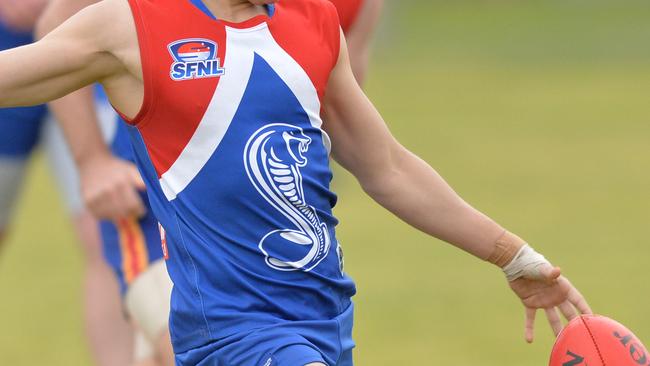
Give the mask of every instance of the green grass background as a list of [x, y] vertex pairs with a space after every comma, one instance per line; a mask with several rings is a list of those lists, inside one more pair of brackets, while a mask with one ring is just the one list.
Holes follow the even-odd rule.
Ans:
[[[644, 0], [581, 0], [511, 1], [505, 0], [389, 1], [383, 27], [379, 34], [367, 89], [397, 138], [439, 170], [464, 198], [528, 240], [562, 268], [589, 300], [595, 311], [620, 319], [644, 340], [650, 340], [650, 283], [648, 274], [650, 211], [650, 4]], [[477, 365], [545, 365], [554, 340], [540, 312], [537, 339], [533, 346], [523, 342], [523, 310], [496, 269], [408, 227], [364, 196], [350, 175], [339, 170], [335, 186], [341, 199], [336, 211], [342, 222], [338, 233], [345, 248], [347, 270], [357, 281], [355, 340], [357, 365]], [[90, 363], [81, 330], [80, 286], [81, 258], [66, 215], [44, 164], [39, 157], [31, 167], [10, 238], [0, 260], [0, 365], [84, 365]]]

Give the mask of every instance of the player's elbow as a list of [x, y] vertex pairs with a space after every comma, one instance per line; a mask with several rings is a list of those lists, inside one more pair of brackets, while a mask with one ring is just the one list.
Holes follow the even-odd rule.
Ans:
[[399, 180], [400, 173], [397, 169], [392, 171], [387, 171], [368, 177], [360, 178], [359, 181], [365, 193], [374, 200], [381, 203], [391, 199], [390, 198], [399, 194]]
[[376, 160], [374, 164], [364, 164], [366, 168], [364, 169], [362, 174], [357, 175], [359, 182], [366, 193], [375, 200], [380, 201], [399, 194], [404, 187], [403, 182], [406, 175], [404, 161], [408, 151], [399, 145], [386, 154], [380, 159]]

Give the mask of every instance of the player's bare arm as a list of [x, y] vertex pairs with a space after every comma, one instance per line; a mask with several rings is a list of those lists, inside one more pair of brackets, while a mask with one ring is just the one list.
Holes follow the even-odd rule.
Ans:
[[[563, 328], [556, 307], [570, 320], [577, 315], [575, 307], [581, 312], [588, 313], [590, 309], [581, 295], [560, 273], [559, 268], [553, 267], [516, 236], [505, 231], [503, 227], [462, 200], [434, 169], [397, 142], [374, 107], [355, 82], [348, 60], [346, 48], [342, 46], [339, 62], [331, 75], [325, 102], [325, 129], [331, 136], [333, 157], [344, 167], [355, 175], [366, 192], [380, 204], [411, 225], [433, 236], [448, 242], [484, 260], [489, 260], [510, 272], [510, 284], [515, 293], [521, 298], [526, 308], [526, 340], [532, 341], [535, 309], [545, 308], [551, 325], [556, 335]], [[519, 263], [524, 256], [532, 262]], [[525, 268], [514, 268], [521, 264]]]
[[[549, 308], [547, 313], [556, 333], [561, 325], [555, 306], [569, 319], [577, 314], [574, 306], [584, 313], [590, 311], [581, 295], [561, 276], [559, 271], [515, 236], [506, 232], [499, 225], [464, 202], [434, 170], [395, 141], [377, 112], [360, 90], [352, 74], [344, 41], [341, 36], [340, 59], [331, 76], [324, 107], [328, 118], [325, 127], [332, 137], [334, 157], [345, 167], [356, 175], [366, 191], [376, 200], [410, 224], [434, 236], [450, 242], [467, 251], [502, 267], [511, 281], [512, 288], [522, 299], [528, 311], [528, 339], [532, 338], [532, 319], [536, 308]], [[30, 104], [55, 98], [100, 79], [106, 87], [114, 105], [129, 117], [136, 116], [142, 102], [142, 74], [132, 17], [125, 2], [116, 0], [106, 0], [101, 3], [86, 9], [46, 37], [35, 46], [0, 55], [0, 105]], [[63, 52], [68, 63], [57, 60], [31, 75], [20, 72], [16, 59], [41, 59], [55, 51]], [[231, 2], [231, 10], [238, 6], [257, 4], [262, 2], [252, 1], [247, 5], [243, 2]], [[102, 27], [100, 34], [90, 35], [90, 25]], [[39, 64], [30, 61], [31, 68], [38, 68]], [[249, 18], [246, 14], [240, 13], [243, 19]], [[215, 1], [205, 5], [217, 5]]]
[[15, 106], [39, 104], [62, 97], [93, 82], [100, 81], [106, 86], [114, 104], [127, 113], [137, 113], [142, 99], [141, 71], [139, 63], [139, 56], [133, 22], [126, 2], [114, 0], [106, 0], [81, 11], [36, 43], [0, 53], [0, 106]]
[[[83, 199], [87, 208], [98, 218], [115, 220], [144, 214], [144, 206], [138, 194], [138, 190], [144, 189], [144, 184], [135, 166], [112, 155], [102, 136], [98, 123], [92, 88], [90, 86], [74, 92], [49, 104], [50, 109], [55, 116], [65, 135], [79, 169]], [[66, 20], [84, 8], [99, 2], [95, 0], [51, 0], [37, 23], [36, 38], [41, 39]]]
[[[73, 91], [98, 81], [104, 84], [114, 104], [128, 115], [133, 116], [138, 113], [143, 97], [143, 90], [137, 38], [128, 3], [124, 1], [108, 0], [87, 7], [50, 32], [59, 23], [71, 13], [62, 1], [54, 0], [39, 26], [39, 33], [46, 36], [34, 44], [0, 53], [0, 106], [33, 105], [62, 97]], [[81, 170], [85, 197], [91, 211], [101, 218], [116, 219], [128, 214], [139, 214], [143, 209], [133, 193], [133, 186], [141, 187], [141, 182], [135, 169], [112, 158], [107, 150], [103, 150], [99, 131], [92, 125], [87, 123], [81, 126], [67, 108], [68, 117], [60, 115], [63, 127], [72, 143], [74, 155], [81, 158], [84, 166]], [[118, 181], [117, 185], [105, 180], [106, 175]], [[78, 0], [78, 5], [82, 7], [89, 2]], [[122, 174], [103, 174], [109, 171], [118, 171]], [[54, 108], [59, 111], [65, 108]]]

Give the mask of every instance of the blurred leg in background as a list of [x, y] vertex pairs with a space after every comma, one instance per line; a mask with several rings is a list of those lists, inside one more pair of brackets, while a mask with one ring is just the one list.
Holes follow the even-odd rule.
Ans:
[[[174, 365], [174, 359], [168, 328], [169, 309], [172, 285], [167, 273], [163, 257], [158, 221], [154, 217], [145, 193], [134, 189], [129, 197], [137, 200], [143, 210], [137, 214], [132, 211], [116, 217], [108, 216], [116, 221], [100, 221], [100, 230], [103, 259], [112, 271], [118, 285], [110, 288], [103, 288], [102, 296], [111, 296], [111, 308], [123, 309], [123, 313], [136, 331], [136, 336], [121, 336], [116, 327], [108, 338], [116, 347], [118, 341], [126, 341], [129, 345], [119, 344], [121, 350], [131, 349], [130, 356], [116, 360], [116, 365]], [[61, 121], [70, 121], [101, 128], [90, 132], [94, 137], [85, 136], [92, 140], [91, 148], [105, 149], [109, 147], [115, 157], [128, 163], [133, 163], [134, 155], [126, 127], [117, 117], [101, 88], [88, 88], [50, 103], [51, 112]], [[56, 136], [56, 142], [48, 145], [60, 150], [61, 145], [66, 149], [66, 154], [59, 154], [54, 151], [48, 156], [54, 157], [65, 155], [63, 163], [55, 161], [51, 164], [58, 171], [66, 171], [59, 180], [61, 188], [66, 192], [72, 212], [84, 206], [81, 197], [78, 176], [69, 147], [64, 141], [61, 129], [53, 123], [47, 125], [57, 132], [49, 135]], [[41, 37], [83, 7], [93, 4], [97, 0], [52, 0], [39, 20], [36, 33]], [[75, 150], [76, 157], [88, 153]], [[92, 200], [85, 203], [92, 207]], [[64, 131], [73, 134], [80, 131]], [[121, 293], [122, 301], [116, 299]]]
[[[2, 131], [0, 135], [0, 249], [6, 233], [13, 210], [14, 205], [22, 184], [25, 167], [31, 153], [38, 141], [42, 120], [45, 114], [45, 107], [40, 107], [0, 109], [0, 127]], [[32, 37], [29, 31], [35, 19], [42, 10], [45, 0], [39, 3], [32, 1], [33, 6], [24, 3], [16, 4], [5, 1], [0, 1], [0, 51], [32, 43]]]
[[38, 140], [42, 119], [45, 113], [45, 107], [30, 108], [0, 109], [0, 127], [3, 131], [0, 135], [0, 252], [3, 248], [3, 244], [17, 198], [20, 193], [26, 168], [32, 151]]
[[[168, 324], [172, 287], [172, 283], [168, 275], [164, 259], [161, 238], [164, 234], [160, 232], [158, 221], [154, 216], [145, 192], [139, 192], [140, 198], [145, 209], [145, 213], [143, 217], [122, 219], [116, 222], [108, 221], [101, 221], [101, 230], [105, 257], [118, 279], [124, 299], [124, 306], [133, 326], [137, 329], [136, 342], [136, 365], [147, 365], [170, 366], [174, 365], [174, 356], [169, 335]], [[116, 131], [108, 141], [112, 141], [111, 149], [114, 156], [133, 163], [135, 157], [125, 123], [116, 119], [114, 112], [111, 112], [115, 121]]]
[[125, 305], [137, 331], [135, 345], [135, 366], [174, 366], [174, 356], [168, 326], [172, 283], [168, 276], [164, 260], [160, 259], [154, 262], [130, 284], [125, 295]]
[[[98, 366], [129, 365], [133, 358], [133, 331], [125, 316], [119, 293], [119, 287], [114, 275], [104, 259], [100, 234], [97, 220], [85, 210], [79, 191], [78, 177], [75, 166], [62, 134], [55, 121], [51, 117], [45, 124], [43, 134], [43, 144], [50, 167], [61, 191], [68, 209], [71, 215], [84, 258], [84, 269], [83, 294], [85, 329], [86, 338], [94, 360]], [[110, 120], [105, 125], [106, 133], [110, 135]]]
[[[95, 326], [89, 328], [88, 337], [101, 365], [173, 365], [174, 359], [169, 338], [168, 321], [172, 284], [167, 274], [163, 258], [158, 222], [149, 206], [145, 191], [138, 194], [146, 209], [144, 217], [123, 219], [116, 222], [108, 221], [98, 222], [84, 211], [78, 183], [78, 174], [61, 130], [56, 123], [49, 121], [45, 131], [45, 143], [52, 166], [56, 169], [59, 184], [65, 195], [71, 212], [77, 212], [79, 234], [85, 238], [88, 267], [87, 298], [88, 308], [87, 319], [90, 325], [101, 324], [99, 328], [109, 327], [103, 322], [112, 321], [110, 331], [94, 333]], [[101, 91], [97, 90], [95, 108], [104, 141], [111, 141], [111, 150], [118, 158], [128, 161], [134, 158], [126, 127], [117, 121], [117, 116]], [[69, 118], [68, 112], [74, 112], [75, 102], [64, 113], [57, 113], [62, 118]], [[94, 303], [97, 298], [102, 298], [103, 304]], [[113, 349], [120, 352], [103, 352]], [[135, 337], [131, 329], [136, 329]]]
[[81, 242], [85, 265], [83, 302], [84, 306], [85, 335], [97, 365], [127, 365], [131, 363], [132, 357], [133, 332], [123, 313], [118, 287], [112, 272], [105, 262], [102, 253], [101, 244], [97, 222], [88, 212], [82, 212], [74, 216], [75, 228]]
[[[24, 175], [25, 166], [27, 162], [26, 159], [13, 158], [5, 155], [0, 150], [0, 255], [4, 247], [4, 242], [17, 196], [18, 196]], [[4, 123], [0, 117], [0, 124]]]

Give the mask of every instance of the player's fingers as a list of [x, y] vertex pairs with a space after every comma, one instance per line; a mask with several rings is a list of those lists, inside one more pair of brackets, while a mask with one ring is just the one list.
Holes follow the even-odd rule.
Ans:
[[132, 217], [137, 203], [132, 192], [134, 190], [127, 184], [116, 184], [111, 187], [110, 193], [106, 195], [103, 199], [110, 201], [111, 212], [110, 213], [110, 219], [115, 220], [125, 218]]
[[105, 199], [99, 199], [91, 200], [87, 205], [90, 212], [98, 219], [102, 219], [113, 220], [117, 217], [115, 207], [115, 201], [111, 199], [103, 198]]
[[136, 188], [137, 189], [143, 191], [146, 187], [141, 175], [137, 169], [134, 165], [131, 165], [130, 170], [130, 174], [132, 182], [132, 183]]
[[141, 218], [145, 216], [147, 212], [147, 211], [140, 197], [137, 197], [138, 201], [137, 205], [136, 205], [132, 211], [132, 216], [137, 218]]
[[93, 187], [90, 189], [84, 189], [83, 193], [84, 205], [92, 215], [99, 219], [113, 219], [114, 213], [114, 200], [111, 194], [111, 192], [103, 187]]
[[558, 306], [560, 311], [567, 320], [570, 321], [576, 317], [578, 316], [578, 314], [576, 310], [569, 301], [565, 301]]
[[122, 208], [122, 216], [129, 217], [142, 217], [146, 212], [144, 205], [140, 196], [134, 187], [130, 186], [125, 186], [121, 188], [123, 189], [122, 194], [124, 205]]
[[563, 327], [561, 320], [559, 316], [555, 307], [545, 309], [546, 315], [550, 325], [555, 335], [558, 336], [561, 331]]
[[96, 218], [101, 218], [99, 214], [101, 212], [101, 208], [99, 204], [96, 202], [88, 199], [84, 199], [84, 205], [87, 210]]
[[571, 286], [571, 289], [568, 295], [568, 300], [580, 313], [585, 314], [591, 314], [593, 313], [590, 307], [587, 302], [583, 296], [575, 287]]
[[536, 309], [526, 307], [525, 318], [526, 316], [525, 323], [525, 339], [528, 343], [532, 343], [534, 339], [534, 326], [536, 314]]

